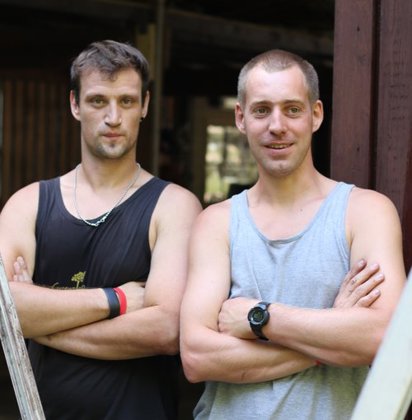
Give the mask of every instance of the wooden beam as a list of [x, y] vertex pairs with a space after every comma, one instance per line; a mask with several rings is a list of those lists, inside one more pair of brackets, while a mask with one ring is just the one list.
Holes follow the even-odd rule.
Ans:
[[373, 94], [374, 34], [374, 20], [375, 0], [366, 0], [359, 2], [349, 2], [345, 0], [335, 0], [335, 23], [333, 104], [331, 152], [331, 178], [354, 183], [362, 187], [371, 187], [372, 182], [370, 170], [373, 160], [373, 151], [371, 147], [371, 142], [374, 132], [372, 123], [373, 107]]
[[21, 328], [10, 292], [7, 278], [1, 257], [0, 258], [0, 335], [2, 345], [16, 397], [22, 420], [44, 420], [45, 418], [39, 396]]
[[292, 49], [304, 55], [309, 55], [331, 58], [333, 53], [333, 37], [331, 32], [319, 33], [314, 34], [306, 30], [292, 29], [276, 25], [267, 26], [231, 20], [188, 12], [175, 9], [168, 9], [166, 16], [166, 25], [173, 31], [173, 39], [185, 43], [193, 43], [194, 38], [197, 45], [214, 46], [236, 50], [244, 49], [256, 52], [262, 52], [269, 49], [278, 48]]
[[412, 36], [412, 0], [381, 1], [380, 16], [380, 43], [379, 58], [378, 109], [376, 121], [377, 126], [376, 135], [376, 165], [378, 169], [376, 175], [376, 189], [390, 197], [397, 207], [402, 219], [406, 216], [403, 212], [412, 212], [412, 208], [404, 209], [404, 199], [412, 194], [411, 178], [407, 178], [408, 166], [411, 166], [412, 148], [412, 52], [411, 44]]
[[404, 241], [404, 256], [407, 269], [411, 268], [412, 262], [412, 147], [412, 51], [410, 44], [412, 37], [412, 2], [408, 0], [394, 0], [382, 2], [380, 16], [381, 33], [379, 85], [377, 124], [376, 136], [377, 140], [377, 148], [376, 161], [378, 170], [376, 177], [376, 189], [389, 196], [395, 204], [400, 214], [402, 224]]
[[[408, 270], [412, 269], [412, 195], [411, 186], [410, 182], [405, 182], [404, 193], [404, 202], [402, 216], [401, 220], [403, 229], [403, 245], [405, 265]], [[412, 153], [410, 150], [409, 154], [408, 167], [406, 178], [406, 180], [412, 180]]]
[[[322, 56], [331, 59], [333, 52], [333, 35], [331, 31], [313, 33], [306, 30], [292, 29], [277, 25], [265, 26], [189, 12], [171, 8], [165, 8], [165, 27], [173, 32], [173, 39], [210, 47], [214, 46], [242, 50], [247, 49], [253, 52], [261, 52], [267, 49], [276, 48], [284, 48], [291, 49], [305, 55]], [[145, 3], [137, 1], [101, 0], [62, 0], [56, 1], [40, 0], [0, 0], [0, 4], [22, 7], [52, 12], [66, 13], [93, 18], [106, 19], [137, 23], [144, 25], [155, 20], [157, 2]]]
[[57, 1], [43, 0], [0, 0], [0, 4], [48, 12], [68, 13], [81, 16], [106, 19], [111, 20], [119, 20], [132, 22], [135, 21], [146, 21], [149, 15], [153, 15], [153, 7], [149, 5], [138, 2], [133, 2], [109, 0], [61, 0]]

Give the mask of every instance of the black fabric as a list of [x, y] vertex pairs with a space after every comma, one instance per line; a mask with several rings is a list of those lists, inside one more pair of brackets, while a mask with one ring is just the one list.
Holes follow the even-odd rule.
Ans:
[[[151, 255], [148, 239], [150, 219], [159, 197], [167, 183], [157, 178], [151, 179], [111, 213], [106, 222], [96, 228], [89, 226], [69, 213], [64, 206], [61, 195], [59, 178], [40, 182], [40, 196], [36, 230], [37, 247], [34, 279], [35, 283], [58, 288], [97, 287], [115, 287], [131, 280], [146, 280], [150, 269]], [[121, 361], [107, 361], [78, 357], [49, 348], [29, 341], [29, 353], [47, 420], [90, 420], [175, 419], [177, 410], [177, 380], [178, 358], [169, 356], [160, 356]]]

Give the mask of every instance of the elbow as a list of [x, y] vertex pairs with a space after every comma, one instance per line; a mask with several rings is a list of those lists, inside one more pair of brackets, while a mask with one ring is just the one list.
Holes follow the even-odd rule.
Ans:
[[207, 363], [204, 359], [199, 352], [198, 352], [188, 343], [181, 342], [180, 355], [184, 374], [187, 380], [192, 383], [198, 383], [210, 379], [207, 375], [208, 368], [207, 367]]
[[384, 328], [376, 328], [366, 337], [364, 337], [363, 343], [355, 348], [348, 352], [341, 352], [340, 357], [338, 357], [337, 364], [343, 366], [351, 366], [356, 367], [367, 366], [372, 364], [384, 338], [385, 330]]
[[383, 327], [381, 328], [377, 328], [374, 333], [372, 333], [370, 340], [370, 344], [368, 347], [368, 351], [365, 356], [367, 364], [371, 365], [381, 346], [385, 336], [386, 330], [387, 329]]
[[207, 379], [200, 370], [199, 368], [201, 365], [195, 356], [192, 355], [187, 352], [181, 352], [181, 356], [183, 371], [186, 378], [190, 383], [198, 383], [203, 381]]
[[371, 333], [369, 339], [369, 346], [366, 348], [369, 350], [367, 356], [368, 357], [367, 361], [370, 366], [373, 363], [374, 359], [378, 352], [385, 338], [386, 334], [391, 318], [392, 317], [388, 316], [378, 324], [375, 328], [371, 328]]
[[362, 342], [354, 347], [343, 364], [346, 365], [359, 366], [372, 365], [373, 362], [384, 340], [391, 317], [389, 313], [385, 316], [380, 315], [379, 319], [371, 322], [367, 334], [362, 335]]

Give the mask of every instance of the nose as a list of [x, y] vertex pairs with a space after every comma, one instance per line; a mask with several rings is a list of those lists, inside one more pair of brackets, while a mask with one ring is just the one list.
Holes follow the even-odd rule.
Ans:
[[270, 117], [269, 124], [269, 129], [273, 134], [278, 135], [276, 136], [282, 135], [286, 132], [287, 128], [286, 122], [286, 118], [282, 111], [278, 109], [273, 109], [273, 110]]
[[113, 103], [110, 103], [107, 108], [107, 110], [104, 121], [108, 125], [112, 127], [118, 126], [122, 123], [121, 113], [120, 109], [117, 104]]

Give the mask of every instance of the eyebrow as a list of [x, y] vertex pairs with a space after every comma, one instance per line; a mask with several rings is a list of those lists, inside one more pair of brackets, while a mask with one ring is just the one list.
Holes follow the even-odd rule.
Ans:
[[[106, 98], [110, 96], [112, 96], [105, 93], [104, 93], [97, 91], [91, 91], [87, 93], [85, 93], [84, 97], [85, 99], [89, 99], [95, 97], [101, 97]], [[119, 99], [120, 99], [128, 97], [133, 98], [140, 101], [140, 97], [139, 92], [131, 93], [130, 91], [129, 93], [123, 92], [125, 93], [121, 93], [118, 95], [114, 95]]]
[[[305, 105], [305, 101], [304, 100], [295, 98], [297, 99], [291, 98], [293, 99], [289, 99], [279, 102], [284, 105], [294, 104], [298, 104]], [[254, 106], [264, 105], [273, 104], [273, 102], [269, 100], [257, 100], [259, 101], [252, 102], [250, 105], [250, 107], [256, 107]]]

